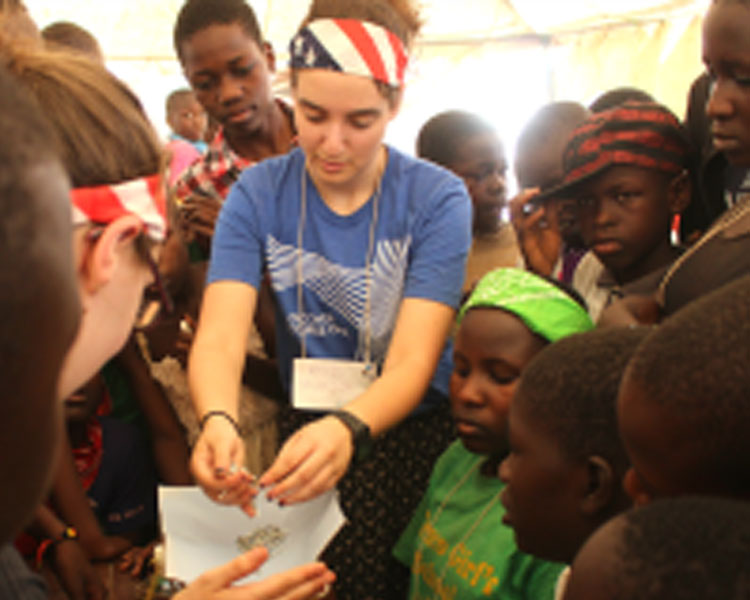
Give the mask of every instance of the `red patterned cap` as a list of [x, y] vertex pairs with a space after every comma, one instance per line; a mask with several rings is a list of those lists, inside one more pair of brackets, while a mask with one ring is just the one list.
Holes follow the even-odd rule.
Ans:
[[560, 196], [570, 196], [578, 185], [612, 166], [619, 165], [636, 166], [676, 174], [687, 168], [690, 152], [690, 145], [684, 130], [676, 116], [666, 107], [658, 103], [630, 101], [607, 111], [591, 115], [576, 128], [569, 139], [563, 155], [563, 180], [559, 185], [545, 192], [543, 197]]

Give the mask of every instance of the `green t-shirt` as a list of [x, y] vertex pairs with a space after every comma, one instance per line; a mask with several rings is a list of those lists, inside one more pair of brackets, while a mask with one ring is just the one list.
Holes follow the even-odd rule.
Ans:
[[460, 440], [453, 443], [439, 458], [433, 470], [428, 488], [410, 523], [392, 551], [398, 560], [411, 568], [410, 600], [463, 600], [488, 597], [509, 600], [553, 600], [556, 579], [565, 565], [543, 561], [522, 553], [516, 546], [512, 530], [501, 522], [505, 509], [498, 499], [504, 485], [499, 479], [481, 474], [480, 467], [487, 457], [467, 452]]

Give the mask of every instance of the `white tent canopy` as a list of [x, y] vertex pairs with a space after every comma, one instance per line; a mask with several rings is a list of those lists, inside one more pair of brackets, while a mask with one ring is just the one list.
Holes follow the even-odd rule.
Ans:
[[[389, 133], [389, 142], [409, 151], [420, 125], [435, 112], [455, 107], [477, 112], [495, 124], [511, 155], [519, 130], [538, 107], [551, 100], [572, 100], [588, 103], [603, 90], [625, 85], [643, 88], [682, 116], [688, 87], [702, 69], [700, 57], [700, 21], [710, 0], [463, 0], [421, 0], [425, 22], [410, 69], [409, 82], [402, 112]], [[31, 15], [41, 27], [59, 19], [74, 21], [91, 31], [99, 40], [110, 68], [138, 92], [157, 127], [164, 133], [163, 100], [172, 89], [186, 86], [172, 48], [172, 26], [183, 0], [109, 0], [103, 3], [86, 0], [25, 0]], [[275, 48], [279, 66], [286, 64], [286, 45], [306, 11], [310, 0], [250, 0], [258, 15], [265, 35]], [[283, 91], [283, 68], [279, 74], [279, 89]]]

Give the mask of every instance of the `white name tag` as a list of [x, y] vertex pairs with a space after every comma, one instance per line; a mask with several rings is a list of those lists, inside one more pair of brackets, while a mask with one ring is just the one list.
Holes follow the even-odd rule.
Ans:
[[333, 410], [342, 407], [366, 391], [376, 376], [374, 367], [364, 362], [323, 358], [296, 358], [293, 363], [292, 404], [296, 409]]

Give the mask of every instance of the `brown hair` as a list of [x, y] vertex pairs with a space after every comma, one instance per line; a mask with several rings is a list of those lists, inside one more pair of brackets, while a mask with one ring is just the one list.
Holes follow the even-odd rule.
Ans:
[[[388, 30], [397, 36], [403, 43], [406, 49], [410, 48], [422, 24], [419, 12], [412, 0], [313, 0], [306, 16], [300, 25], [300, 30], [316, 19], [337, 18], [351, 18], [374, 23]], [[382, 82], [375, 81], [378, 90], [389, 102], [393, 106], [400, 100], [401, 88], [394, 87]], [[291, 79], [292, 87], [296, 86], [296, 71], [292, 70]]]
[[306, 16], [300, 26], [300, 30], [316, 19], [335, 18], [351, 18], [374, 23], [390, 31], [400, 38], [406, 48], [410, 47], [421, 26], [419, 12], [411, 0], [313, 0]]
[[139, 101], [130, 89], [102, 66], [86, 58], [65, 52], [26, 47], [4, 43], [0, 39], [0, 59], [10, 71], [35, 97], [51, 125], [58, 143], [63, 164], [70, 176], [74, 188], [117, 183], [162, 172], [165, 162], [162, 146]]

